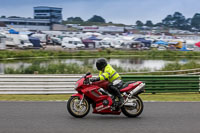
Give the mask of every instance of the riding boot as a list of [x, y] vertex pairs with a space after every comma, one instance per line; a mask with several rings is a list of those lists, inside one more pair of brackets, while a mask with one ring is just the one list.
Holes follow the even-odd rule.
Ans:
[[118, 106], [121, 107], [124, 102], [124, 99], [120, 93], [118, 96], [117, 94], [118, 100], [119, 98]]
[[118, 87], [112, 86], [110, 86], [110, 90], [111, 89], [113, 94], [118, 97], [119, 100], [118, 105], [120, 108], [124, 102], [124, 98], [122, 96], [120, 92], [117, 88]]

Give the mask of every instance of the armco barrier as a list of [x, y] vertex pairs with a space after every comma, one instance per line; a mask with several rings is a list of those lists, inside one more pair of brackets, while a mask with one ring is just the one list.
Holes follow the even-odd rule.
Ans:
[[79, 75], [76, 76], [72, 75], [0, 75], [0, 94], [62, 94], [73, 93], [75, 92], [73, 88], [74, 84], [81, 76]]
[[176, 76], [178, 75], [172, 76], [140, 76], [126, 75], [122, 78], [124, 82], [133, 80], [134, 81], [142, 81], [146, 83], [146, 92], [154, 93], [165, 92], [196, 92], [200, 91], [199, 88], [199, 76]]
[[[0, 75], [0, 94], [67, 94], [76, 92], [73, 88], [75, 83], [82, 75]], [[199, 76], [139, 76], [127, 75], [123, 75], [122, 77], [123, 81], [127, 82], [128, 81], [142, 81], [146, 83], [146, 92], [154, 93], [165, 92], [199, 92]]]

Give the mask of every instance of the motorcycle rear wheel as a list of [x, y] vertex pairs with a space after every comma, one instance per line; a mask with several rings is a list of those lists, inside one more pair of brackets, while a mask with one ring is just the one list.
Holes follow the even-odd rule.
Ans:
[[73, 116], [77, 118], [81, 118], [85, 116], [89, 113], [90, 109], [90, 105], [88, 101], [84, 98], [82, 101], [82, 104], [81, 105], [79, 104], [81, 100], [80, 99], [79, 97], [70, 97], [70, 98], [67, 103], [67, 109], [69, 113]]
[[132, 102], [134, 106], [128, 106], [124, 105], [121, 109], [124, 115], [126, 115], [128, 117], [136, 117], [140, 115], [143, 111], [144, 106], [143, 103], [143, 102], [139, 96], [134, 96], [129, 100], [132, 100]]

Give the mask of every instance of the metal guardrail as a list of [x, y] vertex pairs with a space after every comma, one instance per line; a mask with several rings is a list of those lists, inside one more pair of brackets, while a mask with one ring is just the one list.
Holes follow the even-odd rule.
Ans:
[[189, 76], [173, 75], [157, 76], [159, 75], [151, 76], [153, 75], [147, 76], [148, 75], [142, 76], [126, 75], [121, 78], [125, 81], [123, 82], [130, 81], [142, 81], [146, 83], [146, 88], [145, 86], [146, 92], [154, 93], [158, 93], [163, 92], [161, 93], [174, 92], [200, 92], [200, 76]]
[[158, 74], [161, 75], [159, 74], [170, 75], [199, 75], [200, 73], [200, 68], [195, 68], [197, 69], [192, 69], [180, 70], [166, 71], [154, 71], [150, 72], [152, 71], [148, 72], [128, 72], [122, 73], [120, 74], [127, 75], [132, 75], [130, 74], [135, 75], [140, 75], [147, 74], [151, 75], [154, 74], [154, 75]]
[[[73, 89], [75, 82], [83, 75], [0, 75], [0, 94], [66, 94], [73, 93], [77, 92]], [[143, 76], [127, 75], [123, 75], [122, 78], [124, 82], [131, 81], [142, 81], [146, 83], [146, 91], [151, 93], [170, 92], [199, 92], [200, 90], [200, 80], [199, 76], [176, 76], [178, 75], [172, 76], [146, 76], [148, 75]]]
[[81, 76], [79, 75], [75, 76], [71, 75], [0, 75], [0, 94], [60, 94], [73, 93], [75, 92], [73, 88], [73, 87], [75, 83]]

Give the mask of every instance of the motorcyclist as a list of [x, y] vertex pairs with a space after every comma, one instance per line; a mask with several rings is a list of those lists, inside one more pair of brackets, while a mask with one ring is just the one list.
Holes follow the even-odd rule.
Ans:
[[99, 71], [99, 76], [97, 78], [93, 78], [89, 80], [92, 82], [94, 82], [102, 80], [108, 80], [110, 82], [108, 87], [109, 89], [108, 88], [109, 93], [110, 93], [115, 96], [118, 97], [119, 100], [118, 105], [119, 107], [123, 104], [124, 100], [124, 99], [121, 94], [118, 88], [123, 84], [120, 76], [116, 71], [117, 70], [113, 69], [111, 65], [107, 63], [106, 59], [102, 58], [99, 58], [96, 62], [96, 66]]

